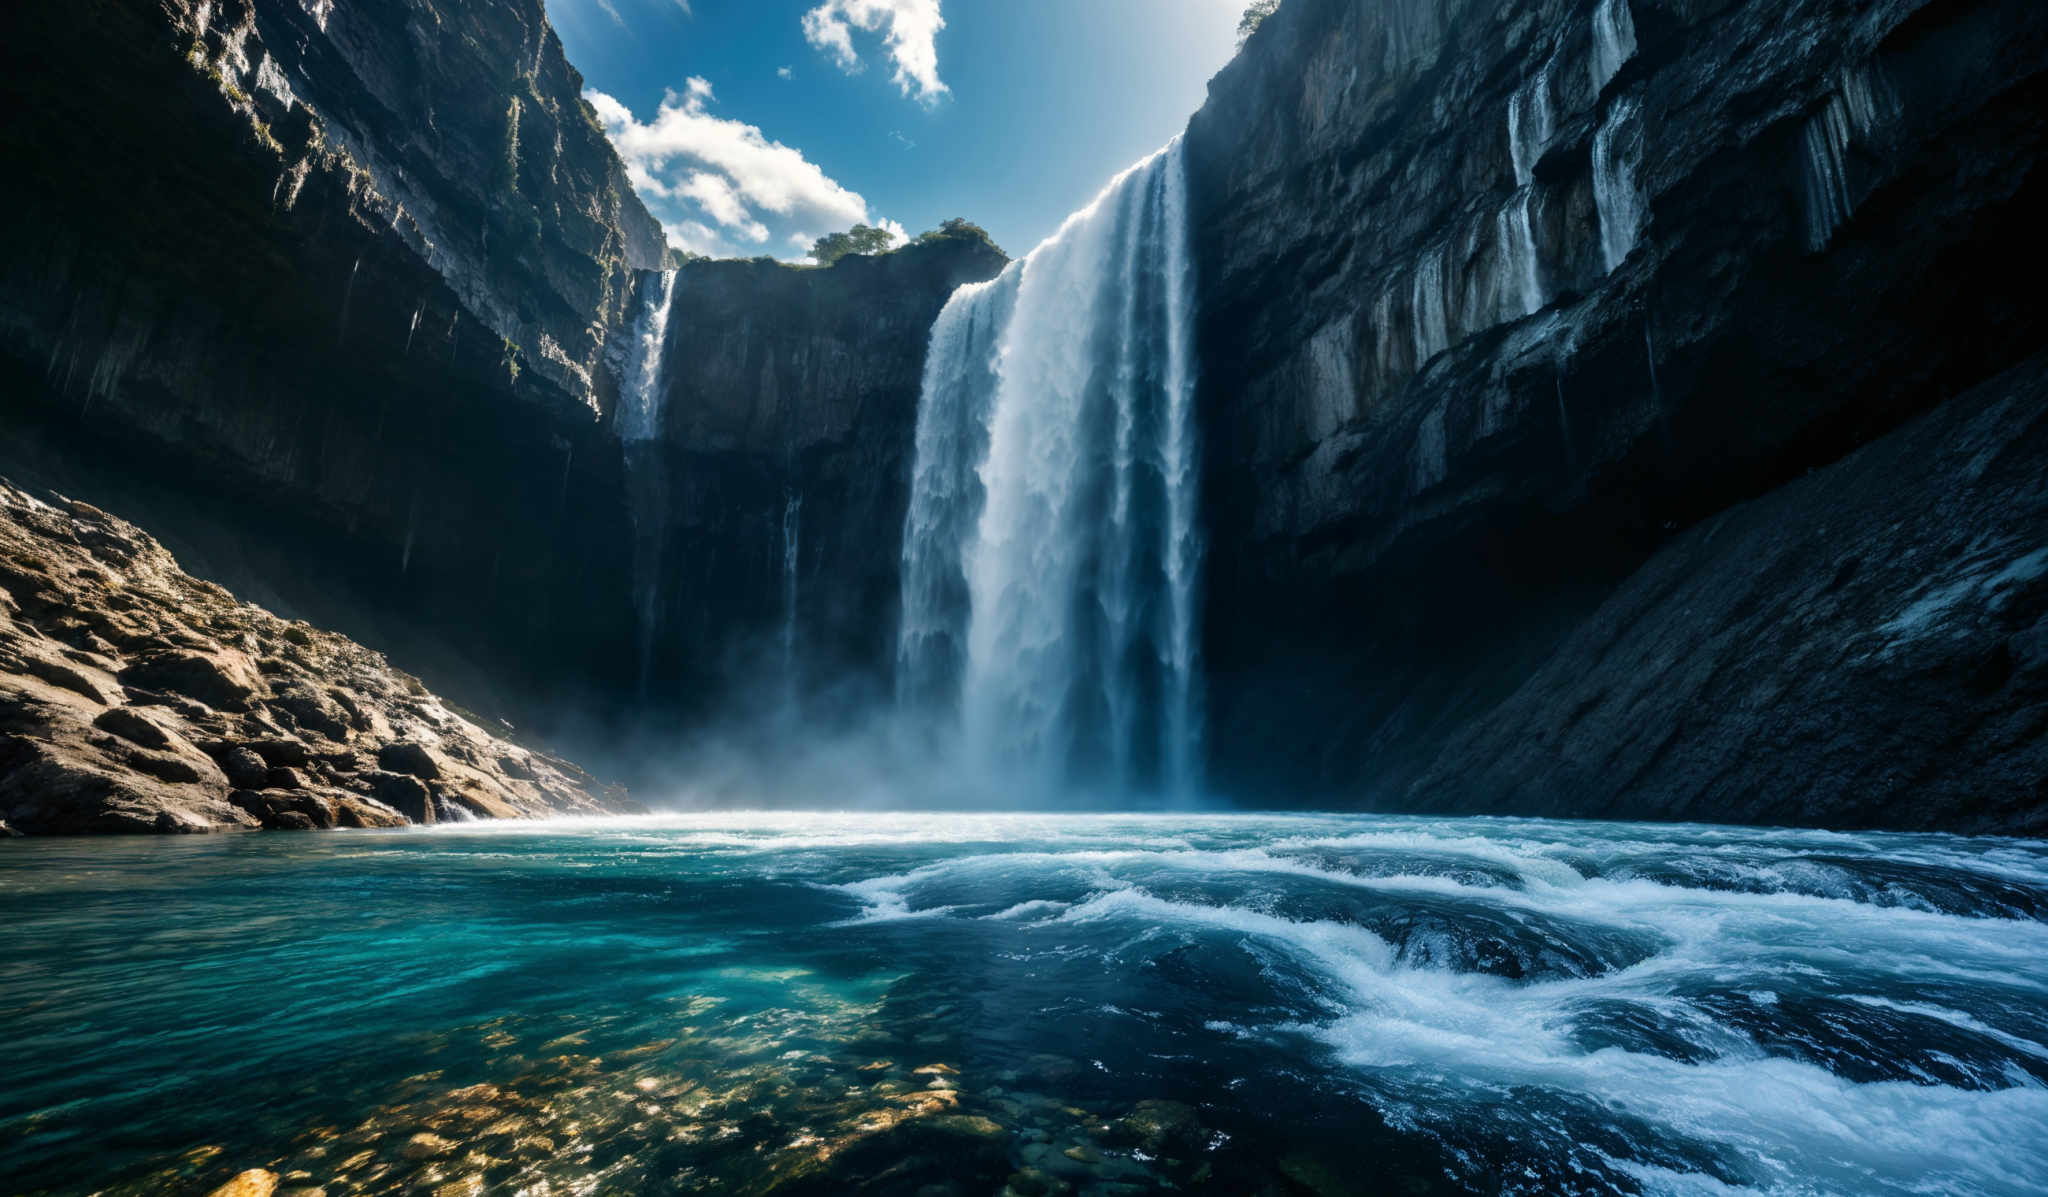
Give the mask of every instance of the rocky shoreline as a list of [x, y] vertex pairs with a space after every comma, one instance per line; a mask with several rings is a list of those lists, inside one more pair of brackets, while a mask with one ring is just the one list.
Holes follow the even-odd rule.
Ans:
[[637, 809], [619, 787], [606, 787], [572, 764], [490, 734], [378, 654], [346, 638], [284, 619], [182, 571], [168, 550], [132, 524], [57, 494], [32, 494], [0, 478], [0, 833], [15, 835], [394, 827], [475, 819], [616, 813]]

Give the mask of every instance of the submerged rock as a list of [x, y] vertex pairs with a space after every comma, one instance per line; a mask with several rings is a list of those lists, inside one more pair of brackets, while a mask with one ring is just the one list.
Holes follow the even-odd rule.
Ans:
[[277, 1174], [263, 1169], [251, 1169], [238, 1175], [209, 1193], [207, 1197], [271, 1197], [276, 1192], [280, 1179]]

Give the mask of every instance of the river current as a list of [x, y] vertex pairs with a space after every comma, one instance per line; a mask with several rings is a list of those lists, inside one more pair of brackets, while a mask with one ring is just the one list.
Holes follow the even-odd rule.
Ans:
[[500, 1193], [1435, 1193], [2042, 1193], [2048, 1177], [2048, 843], [1947, 837], [1366, 816], [722, 814], [379, 833], [0, 844], [1, 1175], [7, 1192], [202, 1192], [252, 1167], [275, 1171], [284, 1191]]

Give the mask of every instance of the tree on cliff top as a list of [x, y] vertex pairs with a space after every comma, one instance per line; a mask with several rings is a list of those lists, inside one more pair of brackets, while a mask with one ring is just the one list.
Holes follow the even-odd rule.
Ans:
[[988, 245], [999, 253], [1003, 252], [994, 242], [985, 229], [963, 218], [955, 218], [944, 221], [939, 228], [922, 233], [916, 240], [920, 244], [927, 244], [945, 240], [977, 240]]
[[1240, 20], [1237, 32], [1240, 43], [1246, 39], [1269, 17], [1278, 9], [1281, 0], [1251, 0]]
[[849, 232], [829, 234], [818, 239], [811, 250], [811, 257], [821, 266], [830, 266], [849, 254], [879, 254], [889, 252], [895, 240], [889, 231], [864, 224], [855, 224]]

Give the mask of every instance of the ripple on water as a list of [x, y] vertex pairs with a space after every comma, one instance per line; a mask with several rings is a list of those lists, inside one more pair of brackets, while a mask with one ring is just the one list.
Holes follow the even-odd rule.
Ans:
[[0, 855], [16, 933], [0, 951], [0, 1007], [12, 1012], [12, 1054], [0, 1096], [0, 1164], [28, 1192], [203, 1190], [251, 1167], [333, 1194], [398, 1191], [843, 1193], [951, 1184], [962, 1192], [1343, 1192], [1369, 1160], [1375, 1192], [2029, 1192], [2048, 1165], [2048, 845], [1942, 837], [1365, 817], [804, 816], [782, 813], [167, 846], [34, 844]]

